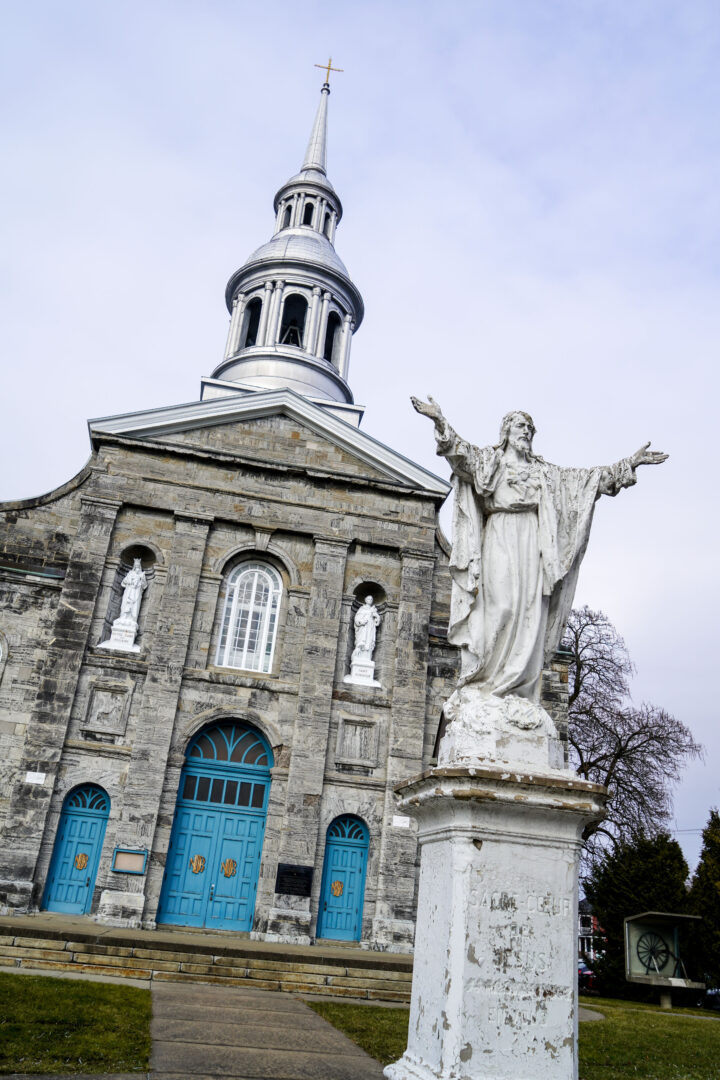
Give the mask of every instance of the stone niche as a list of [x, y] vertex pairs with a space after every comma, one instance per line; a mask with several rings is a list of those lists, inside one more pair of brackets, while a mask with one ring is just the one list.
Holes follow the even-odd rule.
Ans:
[[113, 624], [120, 615], [123, 596], [122, 583], [128, 573], [132, 570], [135, 559], [139, 559], [147, 581], [147, 587], [140, 605], [134, 644], [139, 652], [143, 645], [143, 635], [147, 622], [147, 616], [151, 607], [153, 584], [156, 566], [156, 554], [148, 547], [141, 544], [132, 544], [122, 550], [113, 579], [104, 622], [98, 644], [106, 648], [112, 637]]
[[[377, 582], [366, 580], [357, 585], [353, 590], [353, 599], [349, 617], [347, 649], [346, 657], [344, 683], [348, 685], [363, 688], [379, 688], [383, 685], [381, 676], [385, 617], [387, 606], [387, 598], [385, 590]], [[357, 632], [355, 626], [355, 617], [364, 605], [367, 597], [371, 597], [380, 620], [375, 631], [375, 642], [370, 656], [352, 659], [357, 639]]]

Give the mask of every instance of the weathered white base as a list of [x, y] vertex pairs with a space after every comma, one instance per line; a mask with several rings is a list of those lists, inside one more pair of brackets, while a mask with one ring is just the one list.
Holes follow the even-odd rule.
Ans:
[[388, 1080], [576, 1080], [577, 992], [577, 867], [582, 826], [602, 816], [604, 789], [561, 773], [554, 775], [511, 774], [495, 766], [437, 768], [397, 789], [401, 810], [418, 818], [421, 865], [408, 1047], [402, 1059], [384, 1069]]
[[499, 697], [488, 694], [477, 684], [471, 683], [456, 690], [442, 709], [449, 724], [439, 746], [438, 764], [442, 766], [497, 762], [525, 772], [532, 770], [544, 773], [553, 773], [564, 769], [564, 752], [552, 718], [541, 706], [526, 698], [510, 695]]
[[381, 683], [374, 678], [375, 662], [368, 660], [356, 660], [351, 662], [351, 670], [350, 674], [344, 677], [344, 683], [365, 686], [381, 687]]
[[135, 644], [138, 628], [137, 621], [121, 616], [112, 623], [110, 639], [101, 643], [99, 647], [129, 652], [140, 652], [140, 646]]

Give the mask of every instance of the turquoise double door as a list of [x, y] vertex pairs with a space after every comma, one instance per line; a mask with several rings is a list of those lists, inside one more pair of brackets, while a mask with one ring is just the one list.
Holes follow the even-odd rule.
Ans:
[[167, 862], [163, 893], [156, 922], [241, 930], [250, 930], [252, 925], [266, 815], [218, 810], [178, 804]]
[[156, 922], [243, 931], [252, 929], [270, 785], [271, 751], [259, 733], [243, 725], [223, 725], [200, 735], [190, 747], [181, 779]]

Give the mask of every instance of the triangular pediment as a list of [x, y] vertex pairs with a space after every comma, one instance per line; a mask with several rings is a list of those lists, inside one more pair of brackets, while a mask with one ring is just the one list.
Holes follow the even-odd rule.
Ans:
[[106, 433], [246, 456], [255, 456], [265, 461], [300, 465], [348, 476], [361, 475], [367, 478], [393, 482], [445, 497], [450, 489], [445, 481], [288, 388], [239, 396], [219, 397], [187, 404], [103, 418], [89, 421], [91, 439]]

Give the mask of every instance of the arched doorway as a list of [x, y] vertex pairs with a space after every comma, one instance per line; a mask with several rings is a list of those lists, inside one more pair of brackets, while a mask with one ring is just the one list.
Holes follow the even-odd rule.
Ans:
[[227, 721], [204, 729], [189, 744], [181, 777], [161, 896], [156, 922], [248, 931], [252, 926], [270, 786], [270, 769], [273, 764], [272, 752], [265, 738], [255, 728], [239, 721]]
[[93, 784], [86, 784], [71, 791], [64, 800], [42, 904], [43, 908], [50, 911], [78, 914], [85, 914], [90, 910], [97, 871], [110, 808], [110, 798], [103, 789]]
[[362, 927], [365, 881], [369, 836], [368, 827], [361, 819], [353, 815], [344, 815], [335, 819], [330, 825], [327, 832], [317, 931], [317, 937], [339, 940], [360, 940]]

